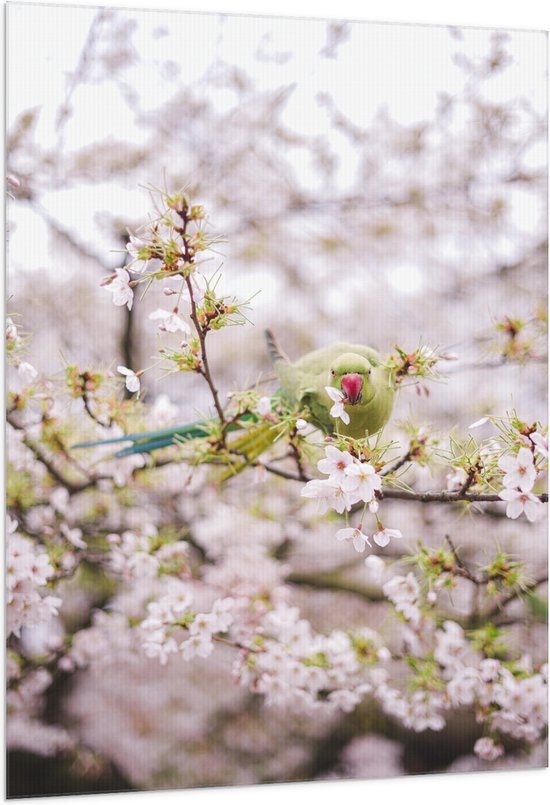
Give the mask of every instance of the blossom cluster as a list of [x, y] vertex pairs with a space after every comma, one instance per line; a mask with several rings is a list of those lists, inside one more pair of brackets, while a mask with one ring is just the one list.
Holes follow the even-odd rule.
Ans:
[[310, 711], [317, 708], [351, 712], [373, 688], [379, 662], [386, 662], [390, 656], [377, 634], [366, 628], [353, 633], [335, 630], [328, 635], [316, 633], [308, 620], [301, 618], [298, 608], [281, 601], [272, 606], [251, 612], [249, 599], [224, 598], [215, 600], [209, 612], [198, 613], [192, 610], [193, 596], [188, 586], [184, 585], [147, 606], [148, 616], [140, 625], [146, 634], [143, 648], [148, 657], [157, 657], [163, 665], [171, 654], [180, 653], [186, 661], [196, 657], [206, 658], [213, 652], [215, 639], [232, 646], [239, 652], [234, 664], [234, 674], [241, 684], [264, 697], [266, 705]]
[[[499, 497], [507, 502], [506, 515], [512, 519], [516, 519], [523, 513], [530, 522], [534, 522], [539, 516], [542, 506], [541, 501], [531, 492], [537, 478], [537, 471], [532, 450], [522, 446], [515, 455], [504, 455], [499, 462], [499, 467], [504, 472], [503, 483], [504, 489], [499, 493]], [[531, 437], [537, 451], [545, 451], [547, 456], [547, 449], [544, 438], [541, 434], [535, 433]]]
[[316, 633], [308, 620], [301, 618], [298, 608], [282, 602], [266, 613], [245, 643], [233, 668], [240, 682], [265, 697], [266, 704], [307, 712], [319, 708], [338, 709], [345, 712], [351, 712], [373, 690], [379, 663], [388, 660], [390, 655], [375, 632], [366, 628], [356, 633], [335, 630], [327, 635]]
[[[206, 261], [205, 254], [220, 239], [206, 232], [206, 210], [199, 204], [192, 204], [182, 192], [171, 195], [162, 192], [157, 194], [159, 214], [136, 233], [130, 233], [125, 252], [126, 264], [102, 279], [100, 284], [111, 296], [114, 305], [132, 310], [136, 288], [143, 286], [143, 296], [154, 283], [162, 283], [164, 300], [163, 305], [150, 312], [148, 318], [156, 324], [157, 333], [180, 336], [178, 347], [161, 346], [153, 366], [168, 362], [171, 371], [190, 371], [202, 373], [211, 385], [204, 341], [206, 334], [226, 326], [245, 323], [247, 303], [217, 294], [216, 288], [219, 277], [216, 271], [210, 279], [203, 273], [202, 266]], [[141, 378], [148, 369], [136, 370], [132, 367], [118, 366], [118, 372], [124, 376], [126, 389], [131, 393], [141, 394]], [[175, 303], [164, 306], [170, 298]]]
[[140, 624], [146, 635], [143, 646], [148, 657], [158, 657], [161, 664], [166, 664], [169, 655], [180, 651], [185, 661], [197, 657], [207, 658], [213, 650], [213, 641], [216, 635], [226, 632], [233, 621], [232, 609], [235, 603], [234, 598], [217, 599], [209, 612], [201, 613], [192, 610], [193, 596], [187, 585], [179, 584], [159, 600], [148, 603], [148, 617]]
[[403, 692], [385, 683], [377, 688], [376, 695], [385, 712], [399, 720], [408, 728], [419, 732], [426, 729], [441, 730], [446, 725], [445, 712], [465, 706], [474, 708], [477, 720], [488, 734], [476, 742], [475, 751], [483, 760], [496, 760], [504, 751], [499, 736], [507, 735], [517, 740], [535, 743], [547, 727], [547, 664], [535, 669], [530, 657], [526, 655], [515, 661], [504, 661], [496, 657], [498, 646], [489, 646], [489, 656], [475, 643], [476, 632], [469, 636], [457, 622], [448, 620], [437, 629], [433, 620], [423, 616], [420, 607], [420, 587], [413, 572], [406, 576], [396, 576], [384, 585], [384, 592], [408, 625], [404, 632], [404, 640], [411, 653], [408, 660], [416, 675], [416, 684], [411, 692]]
[[[330, 508], [341, 514], [349, 512], [354, 504], [364, 503], [364, 513], [367, 508], [376, 517], [377, 528], [371, 537], [379, 547], [386, 547], [392, 538], [402, 539], [402, 533], [398, 529], [384, 528], [377, 514], [379, 506], [377, 495], [382, 486], [382, 479], [371, 462], [361, 461], [350, 453], [340, 450], [332, 445], [325, 447], [325, 457], [316, 464], [319, 471], [329, 477], [325, 479], [315, 479], [308, 481], [301, 492], [302, 496], [316, 501], [319, 513], [324, 515]], [[357, 552], [364, 552], [367, 546], [372, 547], [369, 536], [364, 534], [361, 525], [355, 528], [348, 527], [338, 530], [336, 536], [339, 541], [350, 541]]]
[[157, 528], [151, 524], [145, 524], [139, 532], [126, 530], [120, 534], [112, 533], [106, 536], [110, 546], [109, 557], [109, 566], [111, 571], [127, 580], [134, 579], [152, 578], [162, 573], [167, 573], [181, 577], [189, 575], [189, 547], [186, 541], [163, 541], [159, 535]]
[[7, 633], [20, 636], [22, 626], [34, 626], [55, 616], [62, 602], [59, 597], [48, 594], [48, 582], [56, 575], [46, 551], [32, 540], [17, 532], [18, 522], [8, 517], [7, 531], [8, 535], [7, 577]]

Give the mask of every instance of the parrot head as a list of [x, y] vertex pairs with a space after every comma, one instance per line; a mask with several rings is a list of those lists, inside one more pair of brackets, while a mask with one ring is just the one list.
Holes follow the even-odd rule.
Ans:
[[343, 401], [345, 405], [356, 405], [360, 403], [367, 404], [372, 400], [376, 392], [376, 388], [373, 382], [373, 367], [367, 359], [354, 353], [344, 353], [337, 358], [330, 367], [329, 383], [346, 395]]

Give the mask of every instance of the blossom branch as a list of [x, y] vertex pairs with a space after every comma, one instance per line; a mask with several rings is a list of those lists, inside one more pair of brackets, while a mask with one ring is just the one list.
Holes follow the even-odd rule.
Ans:
[[[486, 502], [503, 502], [497, 493], [486, 493], [456, 492], [443, 490], [436, 492], [417, 492], [392, 488], [388, 488], [380, 491], [376, 496], [380, 499], [391, 499], [413, 501], [424, 503]], [[292, 480], [300, 482], [313, 480], [313, 476], [307, 476], [303, 479], [293, 472], [276, 467], [271, 464], [264, 464], [266, 470], [272, 474], [288, 480]], [[548, 502], [548, 493], [542, 493], [536, 496], [539, 501], [543, 503]], [[351, 511], [357, 511], [363, 508], [363, 504], [352, 507]]]
[[206, 348], [206, 336], [207, 330], [199, 322], [192, 284], [190, 276], [186, 276], [185, 281], [190, 297], [191, 311], [190, 315], [198, 335], [200, 344], [201, 354], [201, 365], [196, 371], [203, 376], [207, 383], [210, 389], [215, 407], [222, 426], [226, 423], [223, 408], [221, 405], [218, 392], [213, 380], [209, 366]]

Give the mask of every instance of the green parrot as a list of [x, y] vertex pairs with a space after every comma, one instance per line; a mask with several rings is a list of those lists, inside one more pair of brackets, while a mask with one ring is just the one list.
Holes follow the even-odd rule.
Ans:
[[[339, 343], [309, 353], [294, 363], [290, 362], [278, 347], [272, 333], [268, 329], [265, 334], [268, 348], [280, 387], [273, 397], [274, 402], [280, 398], [304, 411], [306, 419], [327, 435], [337, 433], [357, 439], [375, 434], [385, 425], [391, 415], [396, 390], [391, 371], [384, 366], [377, 351], [367, 346]], [[231, 452], [237, 457], [226, 478], [253, 462], [272, 445], [277, 436], [277, 430], [267, 421], [254, 414], [247, 414], [231, 425], [230, 431], [241, 431], [230, 443]], [[151, 432], [131, 434], [107, 440], [82, 443], [73, 446], [79, 448], [128, 441], [133, 443], [116, 453], [116, 458], [138, 453], [147, 453], [176, 443], [206, 436], [208, 431], [205, 422], [195, 422], [190, 424]]]

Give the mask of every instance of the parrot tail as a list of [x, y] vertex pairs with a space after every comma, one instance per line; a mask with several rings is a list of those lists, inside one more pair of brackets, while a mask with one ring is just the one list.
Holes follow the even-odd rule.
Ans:
[[259, 456], [269, 449], [276, 439], [278, 435], [278, 431], [268, 423], [262, 423], [239, 436], [230, 443], [229, 448], [235, 459], [222, 475], [220, 480], [224, 481], [239, 473], [251, 465], [255, 463]]
[[[161, 430], [131, 434], [126, 434], [122, 436], [104, 440], [99, 440], [80, 443], [73, 445], [72, 449], [88, 448], [106, 444], [116, 444], [124, 442], [132, 442], [132, 444], [121, 449], [115, 454], [115, 458], [123, 458], [130, 455], [141, 453], [146, 453], [183, 442], [208, 436], [209, 430], [208, 423], [204, 421], [198, 421], [186, 425], [175, 426]], [[239, 421], [229, 425], [228, 431], [242, 430], [242, 422], [256, 420], [256, 414], [244, 414]]]
[[129, 441], [133, 444], [120, 450], [115, 454], [116, 459], [138, 453], [146, 453], [184, 441], [204, 437], [209, 433], [206, 422], [199, 421], [182, 426], [176, 426], [157, 431], [128, 434], [114, 438], [80, 443], [73, 445], [73, 449], [89, 448], [105, 444], [115, 444]]
[[281, 349], [277, 343], [274, 335], [271, 330], [267, 329], [265, 331], [265, 336], [267, 347], [272, 363], [274, 364], [279, 361], [289, 362], [288, 358]]

